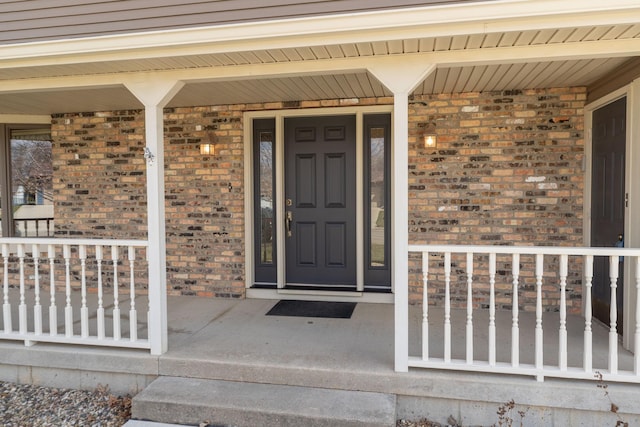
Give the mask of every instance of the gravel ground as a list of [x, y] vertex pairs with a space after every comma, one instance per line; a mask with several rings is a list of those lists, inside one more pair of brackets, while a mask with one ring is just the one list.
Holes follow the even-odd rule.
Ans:
[[[0, 427], [25, 427], [36, 426], [65, 427], [69, 426], [120, 427], [131, 417], [131, 397], [114, 396], [105, 388], [99, 388], [94, 391], [87, 391], [51, 388], [31, 385], [22, 385], [0, 381]], [[440, 424], [425, 420], [413, 421], [399, 420], [396, 427], [444, 427]]]
[[105, 388], [100, 388], [92, 392], [75, 390], [51, 388], [29, 385], [21, 385], [5, 382], [0, 382], [0, 425], [6, 427], [48, 426], [63, 427], [69, 426], [120, 427], [130, 418], [131, 401], [129, 397], [114, 396]]

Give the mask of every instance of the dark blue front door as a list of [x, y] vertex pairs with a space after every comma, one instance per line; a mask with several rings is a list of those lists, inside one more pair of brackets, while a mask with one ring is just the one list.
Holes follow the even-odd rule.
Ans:
[[304, 285], [316, 285], [326, 287], [356, 287], [356, 125], [355, 116], [332, 116], [328, 117], [298, 117], [285, 119], [285, 204], [286, 280], [287, 286]]

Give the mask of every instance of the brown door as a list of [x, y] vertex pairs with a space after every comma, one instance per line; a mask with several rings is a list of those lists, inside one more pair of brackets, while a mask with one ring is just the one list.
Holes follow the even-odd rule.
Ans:
[[314, 285], [336, 289], [352, 290], [356, 284], [356, 147], [355, 116], [335, 116], [331, 117], [309, 117], [289, 118], [285, 119], [285, 215], [288, 221], [285, 225], [286, 278], [287, 286]]
[[[596, 247], [610, 247], [620, 245], [624, 231], [625, 209], [625, 165], [626, 143], [626, 97], [593, 111], [592, 163], [591, 234], [591, 246]], [[609, 260], [605, 257], [595, 257], [594, 262], [593, 297], [593, 315], [608, 325], [610, 322], [611, 292], [609, 274]], [[619, 274], [616, 302], [618, 332], [622, 334], [623, 286], [623, 265], [621, 260], [619, 267]]]

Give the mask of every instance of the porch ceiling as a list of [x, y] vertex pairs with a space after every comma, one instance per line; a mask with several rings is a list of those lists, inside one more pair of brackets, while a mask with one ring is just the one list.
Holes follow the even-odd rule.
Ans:
[[[247, 79], [189, 83], [169, 102], [168, 107], [207, 105], [242, 104], [282, 101], [291, 101], [393, 96], [391, 92], [386, 88], [371, 74], [365, 71], [349, 73]], [[628, 58], [621, 57], [558, 61], [515, 63], [439, 68], [414, 90], [415, 95], [451, 93], [473, 91], [487, 91], [574, 86], [587, 86], [621, 66]], [[26, 92], [0, 93], [0, 114], [32, 114], [45, 115], [57, 113], [92, 111], [106, 111], [143, 108], [142, 104], [122, 85], [96, 88], [79, 88]]]
[[[376, 57], [397, 57], [401, 62], [401, 55], [424, 54], [427, 63], [432, 57], [438, 68], [415, 90], [414, 94], [430, 94], [569, 86], [586, 86], [600, 79], [640, 52], [640, 24], [624, 24], [563, 28], [559, 22], [555, 28], [534, 30], [396, 39], [387, 34], [386, 40], [327, 45], [301, 42], [299, 47], [291, 48], [254, 50], [228, 49], [224, 52], [184, 55], [147, 53], [134, 59], [96, 61], [68, 63], [63, 60], [56, 64], [11, 67], [0, 62], [0, 114], [37, 114], [141, 108], [141, 103], [121, 85], [109, 87], [11, 92], [11, 83], [95, 75], [98, 79], [111, 75], [129, 75], [142, 72], [211, 71], [211, 80], [186, 81], [186, 85], [168, 105], [173, 107], [180, 106], [391, 96], [391, 92], [366, 71], [356, 69], [333, 73], [329, 71], [306, 74], [301, 65], [321, 61], [335, 61], [339, 71], [341, 62]], [[279, 65], [291, 65], [291, 73], [262, 77], [259, 68]], [[257, 66], [255, 74], [232, 78], [227, 70]], [[608, 42], [627, 43], [621, 51], [608, 54], [604, 44]], [[215, 80], [220, 71], [227, 75], [223, 80]], [[547, 57], [545, 52], [555, 52]]]

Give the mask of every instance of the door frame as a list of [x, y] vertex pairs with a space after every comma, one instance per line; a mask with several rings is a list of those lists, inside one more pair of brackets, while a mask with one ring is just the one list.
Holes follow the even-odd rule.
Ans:
[[[374, 106], [358, 106], [325, 108], [269, 110], [248, 112], [243, 113], [244, 133], [244, 143], [245, 237], [245, 275], [246, 297], [254, 298], [279, 299], [287, 295], [294, 295], [298, 299], [393, 303], [393, 280], [391, 284], [391, 293], [372, 293], [364, 292], [364, 185], [363, 181], [364, 159], [364, 125], [363, 120], [365, 114], [373, 114], [388, 113], [392, 115], [391, 125], [393, 126], [393, 105], [378, 105]], [[285, 273], [286, 269], [285, 248], [285, 227], [276, 227], [277, 267], [277, 278], [276, 289], [261, 289], [251, 288], [254, 281], [254, 225], [253, 162], [253, 119], [275, 119], [275, 142], [276, 194], [275, 203], [277, 207], [275, 220], [277, 224], [284, 224], [284, 186], [284, 122], [287, 117], [334, 116], [339, 115], [352, 115], [356, 117], [356, 196], [357, 200], [356, 215], [356, 254], [357, 270], [356, 274], [357, 288], [356, 292], [346, 292], [326, 290], [294, 290], [286, 289]], [[390, 242], [392, 255], [394, 253], [393, 237]], [[391, 147], [393, 147], [393, 137], [391, 137]], [[388, 155], [393, 156], [393, 148]], [[393, 277], [393, 264], [392, 269], [391, 277]]]
[[[592, 144], [592, 132], [593, 112], [598, 109], [625, 96], [627, 100], [626, 125], [625, 192], [628, 198], [625, 214], [624, 234], [625, 238], [625, 247], [640, 247], [640, 226], [632, 220], [632, 212], [640, 213], [640, 121], [632, 119], [640, 115], [640, 78], [633, 82], [596, 100], [585, 106], [585, 152], [583, 160], [584, 178], [584, 199], [583, 234], [585, 247], [591, 245], [591, 214]], [[628, 326], [623, 329], [623, 346], [627, 349], [633, 350], [636, 319], [636, 279], [630, 263], [624, 263], [623, 304], [623, 323]], [[587, 288], [583, 285], [583, 296]]]

